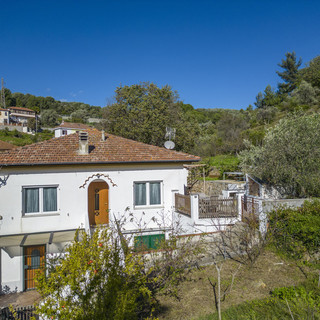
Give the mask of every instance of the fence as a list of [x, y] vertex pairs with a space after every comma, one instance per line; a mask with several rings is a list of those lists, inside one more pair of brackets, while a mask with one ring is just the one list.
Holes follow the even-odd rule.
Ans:
[[209, 198], [201, 199], [200, 197], [199, 202], [199, 219], [212, 218], [226, 218], [237, 217], [238, 213], [237, 208], [237, 199], [235, 198], [226, 198], [220, 199], [217, 197], [211, 197]]
[[190, 217], [191, 217], [191, 201], [190, 196], [178, 194], [176, 192], [175, 197], [175, 208], [177, 212], [181, 213]]
[[252, 197], [243, 196], [242, 198], [241, 196], [241, 205], [242, 221], [244, 221], [250, 219], [259, 220], [259, 210], [260, 202], [259, 200]]
[[0, 320], [13, 320], [17, 319], [22, 320], [30, 320], [32, 316], [33, 317], [38, 320], [40, 318], [39, 317], [35, 312], [35, 308], [32, 306], [27, 306], [29, 307], [14, 308], [15, 317], [12, 311], [7, 307], [0, 310]]

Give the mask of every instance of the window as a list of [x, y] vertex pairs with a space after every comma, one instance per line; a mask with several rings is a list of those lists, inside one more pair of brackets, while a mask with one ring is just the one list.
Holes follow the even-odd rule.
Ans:
[[150, 182], [135, 182], [134, 185], [134, 205], [137, 206], [153, 206], [158, 205], [158, 206], [162, 204], [161, 188], [162, 182], [158, 181], [154, 181]]
[[67, 135], [67, 130], [63, 129], [62, 131], [62, 135]]
[[24, 187], [22, 191], [23, 191], [23, 213], [27, 214], [32, 213], [38, 213], [57, 212], [57, 186], [46, 186], [44, 187]]

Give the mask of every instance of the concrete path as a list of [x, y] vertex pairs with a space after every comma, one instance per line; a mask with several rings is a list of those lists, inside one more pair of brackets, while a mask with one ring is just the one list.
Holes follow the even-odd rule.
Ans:
[[40, 296], [38, 292], [34, 290], [30, 291], [17, 293], [13, 293], [2, 295], [0, 295], [0, 308], [8, 307], [9, 305], [13, 305], [13, 307], [22, 307], [31, 306], [36, 302], [40, 301]]

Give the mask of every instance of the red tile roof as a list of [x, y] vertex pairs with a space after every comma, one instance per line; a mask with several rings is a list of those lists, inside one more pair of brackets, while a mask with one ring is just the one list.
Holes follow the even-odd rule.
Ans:
[[63, 122], [58, 126], [53, 129], [65, 128], [72, 129], [86, 129], [91, 128], [90, 126], [80, 123]]
[[0, 111], [10, 111], [8, 109], [0, 108]]
[[89, 129], [89, 139], [89, 154], [85, 155], [78, 154], [79, 144], [79, 134], [73, 134], [22, 147], [0, 154], [0, 166], [25, 165], [51, 165], [70, 164], [121, 163], [183, 162], [183, 163], [199, 161], [199, 157], [181, 152], [170, 150], [160, 147], [149, 145], [139, 142], [109, 134], [106, 134], [106, 140], [101, 142], [101, 132], [95, 129]]
[[34, 113], [35, 113], [35, 111], [24, 107], [8, 107], [9, 110], [13, 110], [28, 111]]
[[8, 150], [13, 149], [18, 147], [14, 145], [7, 142], [3, 141], [0, 140], [0, 151]]

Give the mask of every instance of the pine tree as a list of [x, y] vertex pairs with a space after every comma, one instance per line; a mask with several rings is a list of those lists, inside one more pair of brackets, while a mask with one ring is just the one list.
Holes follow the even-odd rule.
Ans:
[[302, 63], [302, 59], [300, 57], [298, 61], [297, 62], [296, 53], [293, 51], [292, 53], [288, 52], [285, 54], [286, 58], [287, 59], [282, 59], [282, 62], [277, 66], [280, 66], [283, 70], [282, 72], [278, 71], [277, 70], [277, 74], [284, 80], [284, 83], [282, 83], [278, 84], [280, 94], [287, 94], [291, 92], [296, 88], [299, 81], [299, 74], [298, 70]]

